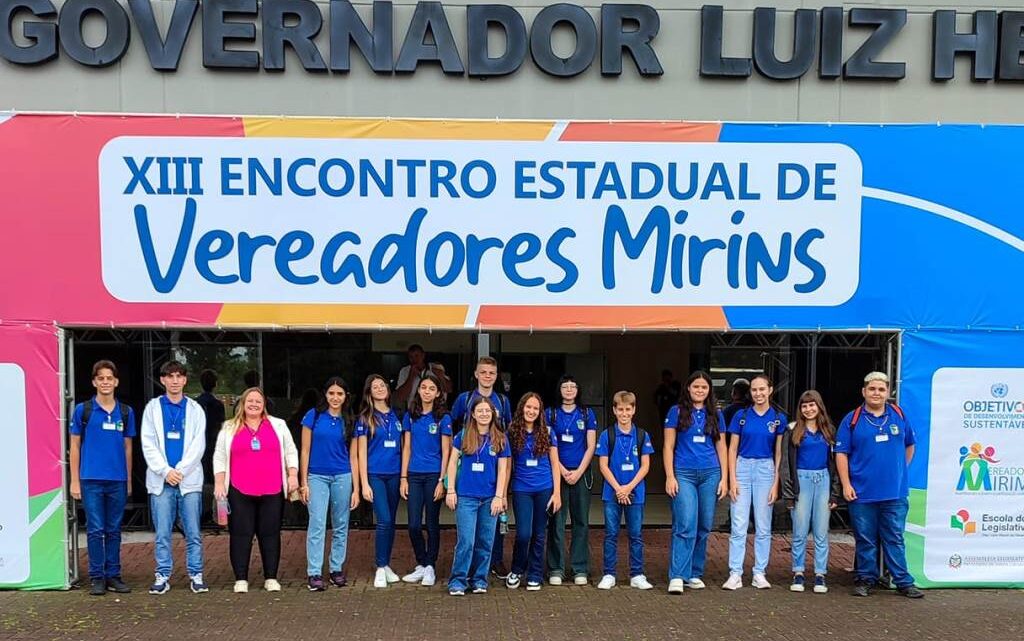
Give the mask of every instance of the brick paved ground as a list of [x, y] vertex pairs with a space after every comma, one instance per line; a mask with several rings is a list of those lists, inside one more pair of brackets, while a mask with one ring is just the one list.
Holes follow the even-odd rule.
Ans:
[[[727, 535], [715, 534], [710, 544], [707, 590], [672, 597], [665, 593], [668, 531], [647, 530], [647, 572], [658, 589], [645, 593], [621, 587], [605, 593], [592, 587], [545, 587], [541, 592], [512, 591], [493, 585], [489, 594], [450, 598], [441, 582], [433, 589], [401, 585], [378, 591], [372, 588], [372, 531], [355, 531], [350, 542], [350, 587], [311, 594], [304, 587], [304, 533], [286, 531], [280, 577], [285, 589], [276, 596], [256, 589], [245, 595], [232, 594], [226, 535], [206, 535], [208, 595], [192, 595], [187, 589], [182, 571], [176, 569], [171, 593], [157, 598], [144, 593], [152, 572], [152, 543], [124, 545], [125, 579], [137, 589], [128, 596], [89, 597], [84, 591], [35, 593], [0, 592], [0, 638], [5, 641], [59, 639], [149, 639], [242, 641], [343, 638], [366, 640], [437, 639], [476, 641], [483, 639], [574, 640], [696, 639], [740, 641], [756, 638], [787, 640], [865, 640], [1018, 641], [1024, 631], [1024, 595], [1019, 591], [946, 590], [929, 592], [924, 600], [911, 601], [883, 591], [865, 600], [849, 597], [851, 550], [848, 545], [834, 544], [830, 571], [832, 590], [828, 595], [788, 592], [788, 540], [776, 537], [769, 576], [776, 588], [760, 592], [747, 587], [733, 594], [717, 588], [726, 575]], [[412, 562], [407, 535], [399, 531], [393, 566], [400, 574], [408, 570]], [[442, 538], [441, 575], [450, 568], [454, 531], [446, 530]], [[592, 539], [594, 559], [599, 559], [600, 531]], [[181, 563], [184, 551], [179, 538], [174, 552], [177, 565]], [[251, 577], [256, 588], [262, 581], [256, 562]], [[620, 550], [620, 577], [625, 576], [625, 547]]]

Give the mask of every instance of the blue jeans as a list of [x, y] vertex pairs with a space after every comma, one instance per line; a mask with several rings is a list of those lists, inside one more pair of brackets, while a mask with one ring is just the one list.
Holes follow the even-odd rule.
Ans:
[[491, 560], [491, 553], [497, 518], [490, 513], [492, 498], [479, 498], [459, 496], [455, 512], [457, 532], [457, 539], [449, 585], [450, 590], [468, 590], [471, 584], [473, 588], [487, 588], [487, 578]]
[[373, 510], [376, 523], [375, 536], [375, 557], [376, 567], [381, 568], [389, 566], [391, 558], [395, 535], [395, 521], [399, 500], [400, 478], [398, 474], [379, 475], [375, 474], [369, 474], [369, 481], [373, 494]]
[[669, 579], [687, 579], [702, 578], [705, 566], [708, 536], [713, 525], [718, 486], [722, 477], [720, 468], [694, 469], [675, 468], [674, 474], [680, 489], [672, 501], [672, 537], [670, 547]]
[[754, 514], [755, 528], [754, 550], [755, 556], [753, 574], [764, 574], [768, 565], [771, 546], [772, 505], [768, 504], [768, 496], [775, 479], [775, 465], [772, 458], [752, 459], [739, 457], [736, 464], [737, 482], [739, 486], [739, 497], [731, 504], [731, 527], [729, 553], [729, 574], [742, 574], [746, 549], [747, 533], [752, 505]]
[[830, 512], [829, 508], [830, 476], [827, 469], [817, 470], [808, 470], [798, 469], [799, 493], [792, 515], [793, 530], [792, 545], [792, 569], [795, 574], [804, 572], [808, 532], [813, 530], [814, 542], [814, 571], [816, 575], [826, 575], [829, 552], [829, 528]]
[[865, 503], [858, 501], [849, 502], [849, 512], [855, 537], [855, 566], [857, 582], [874, 583], [879, 577], [878, 545], [880, 540], [886, 565], [896, 586], [900, 588], [912, 586], [915, 579], [908, 573], [903, 534], [909, 507], [907, 498]]
[[96, 580], [121, 576], [120, 553], [122, 519], [127, 500], [127, 485], [125, 481], [98, 480], [84, 480], [80, 480], [82, 502], [86, 518], [87, 544], [89, 561], [89, 578]]
[[186, 562], [188, 574], [192, 576], [203, 572], [204, 561], [203, 546], [200, 527], [202, 491], [195, 491], [182, 495], [178, 487], [165, 484], [161, 495], [150, 495], [152, 516], [155, 530], [154, 550], [157, 574], [166, 577], [171, 577], [173, 559], [171, 547], [172, 530], [176, 522], [180, 519], [186, 542]]
[[[440, 527], [439, 519], [441, 502], [434, 499], [434, 493], [438, 485], [438, 473], [408, 473], [408, 530], [417, 565], [425, 567], [436, 565], [439, 551]], [[424, 512], [427, 532], [424, 542], [423, 528]]]
[[604, 574], [614, 576], [616, 572], [617, 560], [617, 545], [621, 521], [624, 513], [629, 541], [629, 565], [631, 578], [643, 574], [644, 547], [642, 537], [642, 525], [644, 510], [644, 504], [622, 505], [614, 501], [605, 501], [604, 506], [605, 525], [604, 546]]
[[308, 474], [309, 496], [309, 518], [306, 545], [307, 561], [307, 576], [316, 576], [322, 574], [327, 513], [330, 506], [331, 522], [333, 531], [329, 564], [329, 572], [340, 572], [346, 559], [349, 522], [352, 488], [352, 473], [333, 475]]
[[548, 503], [552, 496], [552, 488], [536, 492], [513, 492], [512, 497], [512, 504], [516, 525], [516, 532], [511, 571], [519, 575], [525, 574], [527, 581], [542, 582], [544, 577], [544, 565], [545, 535], [548, 519], [546, 509]]

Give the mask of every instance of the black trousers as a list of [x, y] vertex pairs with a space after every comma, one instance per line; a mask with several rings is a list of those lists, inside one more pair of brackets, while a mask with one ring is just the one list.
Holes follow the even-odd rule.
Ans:
[[265, 579], [276, 579], [279, 566], [281, 542], [281, 528], [284, 499], [280, 492], [271, 495], [253, 496], [243, 494], [233, 487], [229, 487], [228, 498], [230, 510], [229, 524], [230, 540], [230, 560], [236, 580], [247, 580], [254, 535], [258, 541]]

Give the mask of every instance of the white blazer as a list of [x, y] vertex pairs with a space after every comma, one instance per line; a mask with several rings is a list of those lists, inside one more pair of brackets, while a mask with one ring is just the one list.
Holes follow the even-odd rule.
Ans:
[[200, 404], [185, 396], [186, 406], [184, 428], [184, 449], [181, 461], [173, 468], [167, 463], [165, 445], [165, 434], [160, 397], [153, 399], [146, 405], [142, 417], [140, 438], [144, 457], [147, 464], [146, 483], [147, 490], [150, 494], [159, 495], [163, 492], [167, 474], [174, 468], [184, 476], [179, 486], [181, 493], [201, 492], [203, 488], [203, 479], [202, 458], [206, 448], [205, 437], [205, 413]]
[[[277, 417], [268, 415], [267, 417], [278, 439], [281, 459], [282, 490], [287, 500], [288, 495], [287, 486], [287, 468], [299, 468], [299, 455], [292, 436], [285, 421]], [[230, 476], [231, 442], [235, 435], [233, 418], [224, 423], [218, 435], [213, 458], [213, 471], [215, 475], [221, 473], [225, 474], [225, 490], [230, 486]]]

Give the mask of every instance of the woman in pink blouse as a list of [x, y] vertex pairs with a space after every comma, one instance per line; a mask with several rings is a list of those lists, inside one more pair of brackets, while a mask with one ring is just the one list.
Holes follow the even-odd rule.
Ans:
[[218, 501], [227, 499], [229, 505], [230, 559], [236, 580], [234, 592], [248, 592], [248, 570], [254, 534], [258, 541], [263, 568], [265, 591], [281, 591], [277, 577], [280, 555], [280, 536], [284, 499], [298, 488], [298, 453], [288, 427], [283, 420], [266, 414], [266, 397], [260, 388], [252, 387], [242, 393], [234, 417], [226, 421], [218, 436], [214, 455], [215, 495]]

